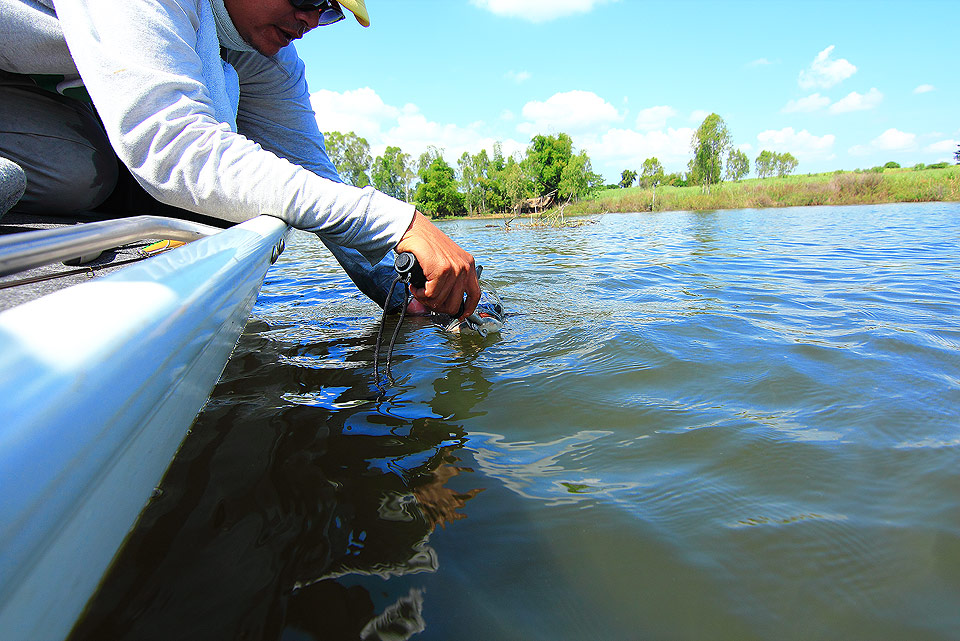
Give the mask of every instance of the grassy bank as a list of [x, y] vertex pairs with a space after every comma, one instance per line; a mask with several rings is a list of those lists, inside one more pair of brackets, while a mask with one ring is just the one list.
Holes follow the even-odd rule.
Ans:
[[850, 205], [901, 202], [960, 201], [960, 165], [941, 169], [887, 169], [883, 173], [865, 172], [843, 172], [747, 180], [714, 186], [706, 193], [699, 187], [658, 187], [655, 192], [648, 188], [611, 189], [600, 192], [592, 198], [567, 206], [565, 214], [579, 214], [681, 210], [705, 210], [823, 205]]

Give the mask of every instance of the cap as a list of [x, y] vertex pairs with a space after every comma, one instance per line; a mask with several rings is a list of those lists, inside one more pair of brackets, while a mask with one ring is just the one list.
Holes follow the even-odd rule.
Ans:
[[365, 5], [364, 0], [338, 0], [339, 4], [353, 13], [360, 24], [365, 27], [370, 27], [370, 22], [369, 17]]

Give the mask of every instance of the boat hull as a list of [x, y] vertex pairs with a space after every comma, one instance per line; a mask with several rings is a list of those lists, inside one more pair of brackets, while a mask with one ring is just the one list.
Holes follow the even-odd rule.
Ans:
[[0, 628], [5, 638], [41, 640], [65, 638], [151, 495], [219, 377], [246, 322], [269, 266], [278, 256], [289, 228], [279, 219], [263, 216], [90, 282], [66, 289], [0, 314], [0, 491]]

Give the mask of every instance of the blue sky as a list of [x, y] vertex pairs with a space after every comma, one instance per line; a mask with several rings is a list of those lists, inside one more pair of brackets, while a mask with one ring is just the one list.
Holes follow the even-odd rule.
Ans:
[[430, 145], [441, 148], [451, 164], [465, 151], [475, 153], [499, 140], [506, 154], [522, 152], [535, 134], [568, 133], [608, 182], [617, 182], [623, 169], [638, 170], [645, 158], [656, 156], [668, 171], [684, 171], [690, 157], [690, 136], [706, 115], [716, 111], [726, 122], [736, 146], [745, 150], [751, 162], [762, 149], [792, 153], [800, 162], [797, 173], [866, 168], [894, 160], [905, 166], [952, 159], [960, 140], [960, 99], [956, 29], [959, 5], [953, 0], [901, 2], [838, 0], [831, 2], [736, 2], [616, 0], [366, 0], [372, 27], [364, 29], [352, 19], [310, 33], [296, 46], [306, 64], [312, 99], [322, 131], [353, 131], [367, 139], [375, 156], [391, 144], [416, 157]]

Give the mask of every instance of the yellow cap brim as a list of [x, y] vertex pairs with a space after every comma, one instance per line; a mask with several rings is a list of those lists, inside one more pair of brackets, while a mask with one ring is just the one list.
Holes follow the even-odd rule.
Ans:
[[370, 26], [369, 16], [363, 0], [338, 0], [339, 4], [353, 13], [359, 23], [366, 28]]

